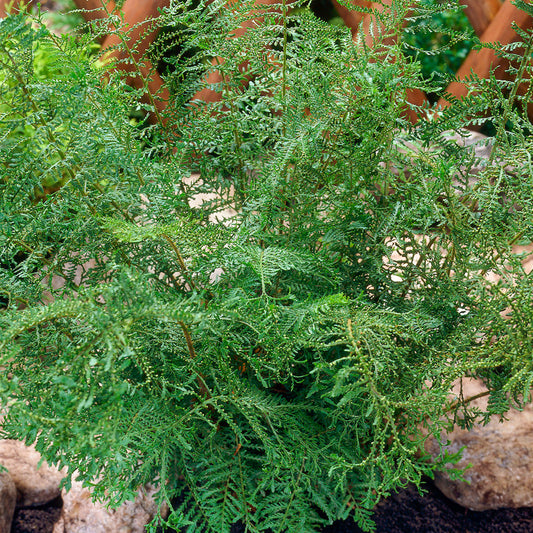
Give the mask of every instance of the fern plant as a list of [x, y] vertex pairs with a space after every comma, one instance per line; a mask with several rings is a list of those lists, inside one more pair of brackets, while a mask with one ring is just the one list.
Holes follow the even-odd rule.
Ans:
[[[52, 35], [36, 20], [22, 14], [0, 21], [0, 316], [2, 436], [32, 442], [48, 462], [67, 469], [66, 486], [74, 476], [92, 487], [95, 496], [118, 506], [146, 483], [158, 483], [158, 501], [170, 503], [170, 516], [153, 521], [183, 531], [227, 532], [239, 520], [248, 532], [314, 532], [327, 523], [352, 516], [365, 530], [372, 530], [371, 511], [378, 500], [408, 481], [417, 482], [454, 460], [445, 454], [430, 461], [423, 453], [425, 439], [457, 423], [468, 424], [528, 402], [533, 381], [531, 281], [513, 247], [533, 239], [532, 135], [527, 113], [532, 89], [518, 90], [531, 76], [532, 32], [521, 32], [522, 44], [503, 48], [517, 82], [471, 79], [471, 95], [440, 113], [420, 108], [416, 127], [405, 120], [408, 88], [431, 89], [413, 58], [405, 54], [400, 23], [412, 7], [403, 0], [376, 16], [374, 49], [352, 38], [347, 30], [323, 23], [306, 10], [280, 2], [277, 11], [262, 11], [245, 0], [237, 6], [204, 1], [172, 4], [160, 17], [166, 37], [148, 51], [153, 64], [167, 64], [166, 84], [172, 96], [159, 124], [140, 128], [130, 117], [143, 95], [125, 86], [117, 72], [93, 54], [90, 36]], [[497, 125], [490, 160], [482, 161], [449, 134], [488, 119]], [[470, 408], [468, 399], [450, 396], [451, 385], [464, 375], [483, 379], [491, 392], [486, 413]], [[221, 93], [221, 100], [208, 105], [193, 98], [205, 88]], [[44, 50], [49, 64], [45, 74], [33, 66]], [[251, 18], [248, 30], [238, 39], [227, 36]], [[219, 81], [205, 87], [212, 71]], [[533, 15], [530, 4], [518, 4]]]

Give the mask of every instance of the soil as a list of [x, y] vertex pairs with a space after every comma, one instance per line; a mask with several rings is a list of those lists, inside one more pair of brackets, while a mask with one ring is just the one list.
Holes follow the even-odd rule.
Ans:
[[[494, 511], [474, 512], [465, 509], [445, 498], [431, 483], [427, 482], [424, 486], [427, 493], [422, 497], [414, 486], [410, 486], [380, 503], [375, 511], [376, 533], [533, 533], [533, 508], [511, 509], [502, 509]], [[34, 508], [21, 508], [17, 510], [11, 533], [52, 533], [53, 525], [58, 518], [61, 510], [61, 500], [57, 499], [46, 506]], [[363, 533], [352, 521], [340, 521], [323, 529], [322, 533]], [[235, 527], [233, 533], [243, 533], [243, 528]]]
[[62, 503], [61, 496], [45, 505], [36, 507], [23, 507], [16, 509], [12, 525], [11, 533], [52, 533], [54, 524], [59, 518], [61, 513]]

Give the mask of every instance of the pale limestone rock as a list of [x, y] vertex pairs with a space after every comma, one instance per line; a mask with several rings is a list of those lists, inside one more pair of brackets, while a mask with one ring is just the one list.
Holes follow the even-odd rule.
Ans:
[[461, 130], [461, 134], [455, 133], [444, 135], [447, 139], [455, 141], [458, 145], [472, 148], [476, 157], [482, 160], [488, 160], [490, 157], [492, 149], [493, 140], [485, 135], [474, 131], [464, 129]]
[[44, 462], [38, 467], [41, 456], [33, 446], [26, 446], [21, 442], [13, 440], [0, 440], [0, 464], [7, 468], [17, 490], [17, 506], [35, 506], [47, 503], [60, 495], [59, 485], [64, 476], [54, 467], [48, 465]]
[[61, 517], [54, 527], [53, 533], [145, 533], [145, 526], [153, 519], [157, 512], [157, 508], [153, 497], [155, 490], [151, 489], [146, 491], [140, 490], [135, 501], [128, 501], [117, 509], [106, 509], [104, 504], [92, 501], [89, 490], [83, 487], [80, 482], [73, 481], [70, 491], [63, 490], [63, 507]]
[[2, 471], [0, 474], [0, 533], [8, 533], [11, 529], [11, 525], [13, 518], [17, 497], [17, 493], [15, 485], [8, 472]]
[[[464, 507], [478, 511], [508, 507], [533, 507], [533, 407], [530, 403], [523, 411], [512, 410], [506, 416], [507, 420], [499, 423], [499, 417], [495, 417], [485, 426], [477, 425], [469, 431], [456, 428], [452, 433], [442, 436], [441, 442], [451, 441], [446, 447], [452, 454], [464, 447], [462, 458], [457, 467], [462, 468], [472, 465], [465, 473], [466, 482], [451, 480], [446, 473], [436, 473], [435, 484], [446, 496]], [[463, 393], [465, 398], [474, 396], [486, 390], [480, 381], [463, 379]], [[439, 455], [439, 444], [434, 440], [428, 440], [426, 450], [434, 456]], [[483, 397], [471, 403], [483, 409], [486, 408], [487, 397]]]

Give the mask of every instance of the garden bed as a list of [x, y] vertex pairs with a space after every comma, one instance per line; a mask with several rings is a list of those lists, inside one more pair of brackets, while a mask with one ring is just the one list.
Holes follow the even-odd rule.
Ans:
[[[361, 530], [352, 521], [323, 526], [363, 505], [372, 510], [379, 495], [398, 489], [401, 479], [416, 481], [460, 457], [443, 453], [430, 464], [419, 452], [428, 433], [437, 438], [455, 423], [501, 415], [525, 402], [533, 380], [531, 357], [531, 281], [513, 247], [532, 243], [533, 195], [529, 155], [533, 150], [527, 102], [518, 98], [519, 81], [533, 75], [520, 53], [502, 49], [503, 58], [522, 64], [509, 100], [505, 95], [508, 86], [495, 80], [472, 82], [472, 96], [429, 118], [424, 109], [412, 109], [404, 98], [409, 89], [431, 89], [395, 38], [390, 48], [358, 49], [349, 35], [303, 12], [288, 16], [286, 2], [280, 15], [244, 33], [240, 42], [225, 37], [236, 32], [234, 11], [208, 13], [171, 6], [160, 22], [193, 58], [175, 62], [166, 87], [177, 91], [171, 107], [154, 127], [139, 126], [129, 110], [141, 111], [150, 83], [124, 40], [122, 52], [135, 64], [146, 94], [126, 89], [115, 68], [97, 63], [87, 42], [58, 38], [20, 16], [3, 21], [3, 101], [0, 185], [0, 276], [0, 363], [6, 370], [0, 384], [0, 399], [10, 412], [3, 425], [4, 436], [34, 444], [48, 462], [73, 472], [118, 506], [144, 484], [158, 482], [161, 502], [181, 495], [183, 502], [168, 519], [179, 530], [242, 533], [235, 521], [245, 519], [250, 531], [301, 533]], [[530, 531], [530, 510], [526, 521], [501, 523], [504, 512], [473, 514], [446, 502], [431, 486], [423, 498], [410, 486], [376, 507], [377, 531]], [[490, 115], [496, 133], [487, 165], [446, 136]], [[223, 87], [221, 105], [188, 105], [197, 89], [215, 90], [202, 78], [207, 59], [220, 57], [215, 70], [226, 80], [246, 79]], [[486, 408], [479, 412], [466, 395], [450, 399], [450, 387], [464, 376], [482, 380], [491, 394]], [[53, 530], [51, 509], [20, 509], [12, 531]], [[380, 19], [392, 34], [412, 9], [406, 0]], [[397, 144], [399, 134], [425, 150], [411, 154]], [[217, 223], [220, 212], [231, 207], [241, 214], [228, 224]], [[416, 111], [421, 123], [411, 127], [405, 120], [406, 110]], [[184, 186], [182, 180], [194, 173], [205, 181]], [[355, 512], [359, 524], [369, 529], [368, 516]], [[533, 48], [533, 34], [528, 37], [526, 58]], [[246, 6], [239, 15], [250, 22]]]
[[[376, 533], [446, 533], [464, 532], [475, 533], [528, 533], [533, 531], [533, 508], [504, 509], [482, 512], [475, 512], [467, 510], [445, 498], [431, 483], [427, 482], [424, 487], [427, 492], [424, 496], [420, 495], [414, 486], [410, 486], [380, 503], [373, 516], [377, 526]], [[58, 519], [60, 502], [55, 500], [48, 505], [36, 508], [22, 508], [17, 511], [11, 533], [52, 533], [54, 523]], [[322, 533], [359, 533], [363, 531], [351, 521], [342, 521], [325, 528]], [[242, 533], [236, 527], [233, 533]]]

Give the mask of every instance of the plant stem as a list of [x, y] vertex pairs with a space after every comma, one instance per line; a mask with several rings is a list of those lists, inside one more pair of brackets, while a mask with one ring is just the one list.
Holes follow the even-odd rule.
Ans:
[[177, 257], [178, 263], [183, 273], [187, 278], [188, 283], [189, 282], [192, 289], [196, 289], [196, 286], [192, 277], [188, 270], [184, 260], [177, 246], [174, 242], [168, 235], [164, 233], [160, 235], [169, 243]]
[[287, 517], [299, 487], [299, 483], [302, 475], [305, 464], [306, 459], [304, 455], [302, 460], [302, 464], [300, 468], [296, 482], [294, 486], [294, 490], [292, 491], [290, 499], [285, 510], [285, 512], [280, 524], [280, 526], [277, 533], [281, 533], [283, 530], [283, 526]]

